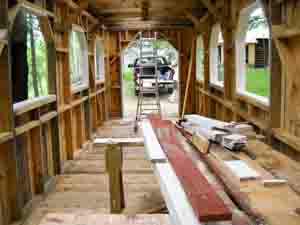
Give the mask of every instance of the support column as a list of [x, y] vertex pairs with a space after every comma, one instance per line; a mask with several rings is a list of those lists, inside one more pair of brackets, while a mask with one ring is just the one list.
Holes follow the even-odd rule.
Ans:
[[110, 144], [106, 147], [105, 155], [106, 159], [106, 169], [108, 173], [109, 177], [110, 202], [111, 213], [115, 213], [118, 214], [122, 212], [122, 211], [125, 207], [124, 193], [123, 182], [122, 171], [123, 159], [122, 148], [120, 145]]

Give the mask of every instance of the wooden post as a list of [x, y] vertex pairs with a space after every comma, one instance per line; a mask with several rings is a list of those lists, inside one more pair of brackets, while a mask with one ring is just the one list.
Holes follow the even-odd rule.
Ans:
[[[280, 58], [278, 52], [278, 50], [273, 40], [270, 45], [271, 49], [271, 72], [272, 76], [270, 76], [270, 88], [271, 86], [270, 95], [270, 110], [271, 128], [277, 128], [281, 127], [282, 124], [283, 126], [282, 120], [283, 116], [282, 115], [282, 94], [283, 96], [282, 87], [282, 71]], [[279, 5], [276, 5], [272, 7], [272, 19], [271, 23], [272, 25], [276, 25], [281, 24], [281, 9]]]
[[195, 41], [193, 37], [192, 41], [190, 53], [190, 57], [189, 64], [188, 73], [185, 89], [185, 93], [184, 98], [182, 111], [181, 118], [182, 120], [184, 116], [185, 115], [187, 99], [189, 90], [190, 82], [192, 74], [192, 69], [194, 57], [194, 47]]
[[122, 174], [122, 167], [123, 161], [122, 150], [120, 145], [109, 144], [106, 148], [105, 154], [106, 160], [106, 168], [109, 175], [109, 185], [110, 195], [111, 213], [121, 213], [125, 206], [124, 195], [123, 183]]

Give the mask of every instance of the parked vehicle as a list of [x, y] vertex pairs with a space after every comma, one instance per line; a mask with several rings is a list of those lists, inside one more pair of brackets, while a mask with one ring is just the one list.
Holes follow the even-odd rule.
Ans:
[[129, 67], [135, 68], [134, 69], [135, 94], [138, 95], [139, 91], [139, 79], [141, 68], [144, 68], [143, 73], [144, 76], [149, 74], [149, 79], [147, 79], [147, 83], [150, 85], [154, 86], [155, 84], [155, 79], [151, 79], [151, 75], [156, 72], [155, 71], [155, 66], [157, 62], [157, 68], [159, 72], [159, 90], [167, 90], [168, 93], [172, 93], [175, 88], [176, 82], [174, 78], [175, 71], [168, 62], [165, 57], [142, 57], [144, 58], [139, 58], [135, 59], [134, 64], [130, 64]]

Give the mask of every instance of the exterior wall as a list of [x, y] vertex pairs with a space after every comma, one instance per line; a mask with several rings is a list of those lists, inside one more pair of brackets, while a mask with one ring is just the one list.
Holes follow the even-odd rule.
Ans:
[[252, 44], [248, 44], [248, 63], [249, 65], [254, 66], [255, 64], [255, 56], [256, 58], [255, 51], [255, 47], [256, 47], [254, 43], [250, 43]]

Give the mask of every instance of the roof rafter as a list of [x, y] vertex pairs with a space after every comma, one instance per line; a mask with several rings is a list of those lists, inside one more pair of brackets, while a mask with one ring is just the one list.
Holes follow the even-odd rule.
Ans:
[[220, 21], [222, 20], [222, 16], [219, 14], [218, 9], [215, 5], [212, 4], [210, 0], [200, 0], [201, 2], [208, 10], [216, 19]]
[[197, 17], [193, 15], [190, 11], [186, 10], [184, 10], [185, 15], [194, 25], [197, 30], [201, 30], [205, 21], [208, 19], [209, 15], [209, 13], [207, 13], [200, 18]]

